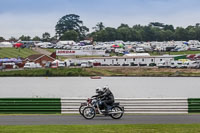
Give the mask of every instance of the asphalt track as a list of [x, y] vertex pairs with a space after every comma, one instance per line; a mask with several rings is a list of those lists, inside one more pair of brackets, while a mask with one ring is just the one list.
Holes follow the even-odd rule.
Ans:
[[87, 120], [82, 117], [83, 116], [77, 115], [4, 115], [0, 116], [0, 125], [95, 125], [102, 124], [100, 125], [109, 124], [189, 124], [200, 123], [200, 116], [199, 114], [197, 115], [124, 115], [121, 119], [117, 120], [115, 120], [110, 117], [97, 116], [92, 120]]

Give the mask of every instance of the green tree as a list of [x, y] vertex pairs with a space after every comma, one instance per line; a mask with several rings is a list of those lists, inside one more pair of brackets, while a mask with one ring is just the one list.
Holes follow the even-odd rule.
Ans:
[[62, 37], [60, 36], [64, 35], [65, 32], [70, 31], [76, 31], [78, 33], [79, 37], [79, 39], [83, 38], [85, 35], [87, 31], [88, 33], [89, 29], [85, 26], [83, 26], [83, 22], [84, 21], [80, 20], [80, 16], [79, 16], [75, 14], [70, 14], [63, 16], [57, 23], [55, 27], [56, 31], [56, 35], [57, 33], [58, 37]]
[[164, 28], [162, 27], [166, 26], [162, 23], [158, 22], [150, 22], [149, 26], [160, 27]]
[[78, 40], [82, 40], [85, 39], [87, 32], [89, 32], [89, 28], [88, 28], [85, 26], [81, 26], [80, 28], [80, 32], [75, 31], [78, 33]]
[[175, 40], [178, 41], [187, 41], [188, 39], [188, 34], [187, 30], [181, 27], [177, 27], [175, 31]]
[[49, 42], [51, 40], [51, 36], [50, 33], [46, 32], [42, 34], [42, 40], [46, 42]]
[[129, 28], [128, 24], [123, 24], [123, 23], [116, 29], [123, 28]]
[[196, 40], [196, 28], [198, 27], [192, 26], [191, 25], [186, 28], [186, 29], [188, 33], [188, 36], [189, 40]]
[[41, 41], [41, 38], [37, 36], [36, 36], [31, 40], [36, 41]]
[[4, 41], [6, 40], [2, 37], [0, 37], [0, 42], [3, 41]]
[[105, 29], [105, 25], [104, 27], [103, 22], [98, 22], [100, 23], [97, 23], [95, 27], [92, 28], [96, 30], [94, 31], [100, 31]]
[[67, 31], [59, 38], [62, 40], [72, 40], [77, 41], [78, 39], [78, 33], [76, 31], [72, 30], [68, 31]]
[[18, 38], [22, 41], [30, 41], [31, 39], [31, 37], [29, 36], [22, 35], [22, 36]]
[[131, 34], [132, 36], [131, 29], [129, 27], [123, 26], [119, 26], [121, 27], [117, 29], [117, 39], [125, 41], [128, 41], [132, 39], [132, 38]]
[[173, 25], [165, 25], [164, 28], [164, 30], [170, 30], [174, 32], [175, 30]]
[[10, 37], [9, 40], [11, 42], [16, 42], [18, 40], [14, 37]]

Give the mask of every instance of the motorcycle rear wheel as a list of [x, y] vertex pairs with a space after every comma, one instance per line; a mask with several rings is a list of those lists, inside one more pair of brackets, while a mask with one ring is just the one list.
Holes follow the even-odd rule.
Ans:
[[[110, 114], [110, 116], [114, 119], [120, 119], [123, 115], [123, 113], [117, 113], [115, 114]], [[123, 112], [123, 109], [122, 108], [118, 106], [115, 106], [111, 108], [111, 112], [119, 112], [117, 111]]]
[[83, 115], [83, 111], [86, 106], [85, 105], [81, 105], [79, 108], [79, 111], [80, 115]]

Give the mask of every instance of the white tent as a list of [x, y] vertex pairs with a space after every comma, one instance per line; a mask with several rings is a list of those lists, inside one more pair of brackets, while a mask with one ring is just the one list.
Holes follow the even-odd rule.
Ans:
[[12, 43], [8, 42], [0, 42], [0, 47], [13, 47]]
[[124, 56], [126, 57], [139, 56], [150, 56], [150, 54], [148, 53], [133, 53], [129, 54], [125, 54]]

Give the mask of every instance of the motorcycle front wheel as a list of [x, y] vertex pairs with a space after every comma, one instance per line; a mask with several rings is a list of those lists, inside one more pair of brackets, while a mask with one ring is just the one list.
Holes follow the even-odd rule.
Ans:
[[83, 110], [83, 117], [86, 119], [93, 119], [95, 117], [96, 113], [94, 108], [90, 107], [85, 107]]

